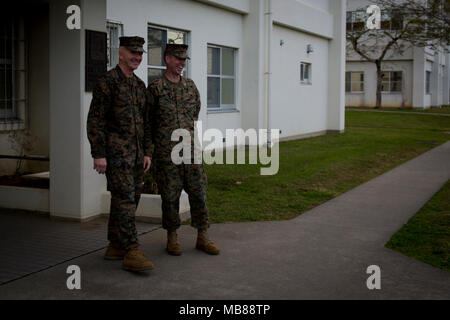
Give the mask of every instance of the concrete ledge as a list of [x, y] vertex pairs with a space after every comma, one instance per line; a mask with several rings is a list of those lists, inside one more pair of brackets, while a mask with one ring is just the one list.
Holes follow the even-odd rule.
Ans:
[[77, 222], [83, 223], [92, 221], [102, 216], [102, 214], [94, 214], [89, 216], [79, 217], [73, 217], [73, 216], [62, 213], [49, 213], [49, 218], [52, 220], [58, 221]]
[[344, 130], [322, 130], [324, 131], [319, 131], [310, 133], [297, 135], [285, 137], [280, 138], [280, 142], [290, 141], [295, 140], [310, 138], [316, 137], [328, 134], [332, 134], [343, 133], [346, 131]]
[[248, 0], [244, 1], [240, 0], [195, 0], [198, 2], [206, 4], [215, 7], [227, 10], [231, 12], [242, 14], [246, 15], [249, 14], [250, 9], [249, 8], [249, 2]]
[[[48, 215], [50, 219], [55, 220], [82, 222], [88, 222], [101, 216], [109, 216], [110, 202], [111, 197], [109, 192], [105, 192], [102, 196], [102, 213], [95, 214], [79, 218], [61, 213], [50, 213], [49, 204], [49, 189], [30, 188], [10, 186], [0, 186], [0, 208], [11, 209], [17, 209], [42, 213]], [[161, 224], [162, 220], [161, 199], [160, 195], [142, 194], [141, 199], [136, 214], [136, 221], [156, 224]], [[180, 217], [183, 222], [190, 218], [190, 210], [189, 201], [187, 193], [183, 191], [180, 198]]]
[[28, 188], [24, 187], [8, 186], [0, 186], [0, 207], [14, 209], [21, 209], [34, 211], [49, 212], [49, 189]]

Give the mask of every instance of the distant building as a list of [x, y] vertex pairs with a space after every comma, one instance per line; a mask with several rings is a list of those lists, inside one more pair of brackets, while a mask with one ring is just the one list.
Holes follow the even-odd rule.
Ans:
[[[449, 105], [450, 76], [450, 55], [434, 51], [428, 48], [409, 47], [402, 55], [388, 54], [382, 65], [383, 77], [382, 107], [399, 107], [424, 109], [434, 106]], [[376, 69], [374, 64], [363, 60], [358, 54], [351, 50], [347, 52], [346, 65], [346, 107], [374, 107], [376, 103]], [[365, 13], [357, 10], [365, 7], [365, 9], [375, 1], [359, 0], [347, 0], [347, 29], [358, 28], [365, 28], [366, 20]], [[396, 28], [401, 27], [401, 22], [390, 21], [388, 16], [382, 14], [382, 28]]]

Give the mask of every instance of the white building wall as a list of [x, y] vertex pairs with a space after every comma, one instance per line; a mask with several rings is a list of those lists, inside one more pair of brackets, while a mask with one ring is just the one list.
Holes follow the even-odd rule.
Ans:
[[[125, 2], [118, 0], [107, 0], [107, 19], [118, 21], [124, 24], [124, 35], [137, 35], [147, 39], [147, 24], [153, 24], [188, 31], [190, 48], [189, 75], [196, 83], [201, 95], [202, 107], [199, 120], [203, 121], [203, 130], [210, 128], [218, 128], [224, 135], [227, 128], [264, 128], [267, 110], [263, 108], [264, 100], [263, 84], [264, 70], [264, 0], [251, 0], [239, 2], [223, 0], [219, 1], [205, 0], [194, 1], [186, 0], [159, 0], [145, 1], [133, 0]], [[296, 90], [299, 83], [299, 71], [295, 71], [292, 84], [280, 78], [278, 82], [272, 78], [274, 85], [271, 91], [274, 95], [271, 100], [275, 102], [269, 117], [279, 117], [270, 120], [272, 129], [277, 122], [286, 129], [283, 135], [322, 131], [327, 129], [327, 107], [328, 85], [322, 78], [326, 79], [328, 62], [328, 43], [333, 37], [333, 14], [327, 11], [329, 7], [329, 1], [272, 0], [273, 20], [279, 30], [283, 27], [289, 35], [302, 34], [304, 41], [295, 45], [295, 50], [300, 50], [289, 57], [289, 62], [278, 59], [275, 52], [271, 58], [273, 71], [291, 65], [291, 71], [298, 69], [301, 55], [306, 54], [306, 44], [318, 44], [322, 52], [312, 55], [316, 63], [314, 67], [318, 76], [311, 90]], [[225, 112], [215, 113], [207, 110], [207, 44], [237, 48], [236, 102], [237, 112]], [[290, 110], [285, 114], [276, 111], [280, 89], [283, 91], [283, 99], [293, 101], [308, 92], [319, 97], [310, 99], [314, 108], [308, 116], [320, 120], [309, 122], [307, 126], [301, 129], [295, 129], [293, 124], [281, 124], [283, 118], [287, 122], [291, 121]], [[147, 56], [144, 55], [142, 63], [136, 74], [147, 83]], [[277, 50], [280, 45], [273, 45], [272, 49]], [[293, 92], [286, 90], [287, 87], [294, 88]]]
[[304, 3], [308, 5], [327, 12], [329, 11], [329, 0], [297, 0], [297, 2]]
[[[328, 95], [323, 93], [328, 91], [328, 40], [276, 25], [273, 29], [273, 40], [272, 49], [274, 65], [272, 72], [272, 99], [273, 103], [271, 111], [272, 127], [282, 130], [280, 138], [327, 130], [327, 119]], [[310, 85], [300, 83], [300, 62], [312, 63], [312, 84]], [[315, 48], [313, 53], [308, 54], [306, 48], [309, 43]], [[280, 45], [281, 40], [284, 44]]]
[[[124, 34], [140, 36], [147, 40], [147, 29], [148, 23], [183, 30], [189, 32], [189, 52], [191, 59], [189, 63], [189, 77], [195, 81], [201, 95], [202, 107], [199, 119], [204, 122], [204, 129], [215, 127], [225, 132], [226, 126], [241, 127], [241, 120], [240, 113], [230, 113], [208, 114], [206, 105], [207, 99], [207, 45], [211, 44], [230, 47], [238, 49], [238, 62], [242, 59], [240, 49], [243, 44], [243, 18], [241, 14], [195, 1], [181, 0], [157, 0], [147, 1], [131, 0], [126, 2], [119, 0], [108, 0], [107, 11], [107, 19], [119, 21], [124, 24]], [[147, 84], [147, 55], [144, 55], [141, 65], [135, 73]], [[236, 105], [237, 109], [241, 110], [241, 94], [238, 85]], [[237, 77], [237, 84], [241, 76], [242, 72], [238, 68]]]
[[[413, 91], [413, 61], [387, 61], [382, 64], [382, 71], [402, 71], [403, 80], [402, 83], [402, 92], [398, 92], [382, 93], [382, 107], [412, 107]], [[346, 106], [351, 107], [356, 107], [360, 106], [369, 107], [375, 107], [376, 103], [377, 74], [374, 63], [366, 62], [347, 62], [346, 71], [359, 72], [364, 72], [364, 92], [346, 92]]]
[[[312, 1], [288, 0], [272, 0], [272, 5], [273, 19], [274, 23], [283, 26], [296, 29], [300, 31], [329, 39], [333, 39], [333, 27], [334, 17], [330, 12], [322, 10], [324, 2], [322, 1], [316, 3]], [[328, 0], [331, 1], [341, 1], [339, 0]]]
[[248, 14], [250, 11], [250, 1], [253, 1], [251, 0], [193, 0], [200, 2], [229, 10], [235, 12], [239, 13]]

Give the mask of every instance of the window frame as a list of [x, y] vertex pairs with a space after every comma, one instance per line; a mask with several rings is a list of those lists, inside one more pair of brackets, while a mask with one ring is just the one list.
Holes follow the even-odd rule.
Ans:
[[[312, 63], [304, 61], [301, 61], [300, 64], [300, 84], [305, 85], [312, 85]], [[308, 78], [305, 78], [304, 75], [305, 74], [304, 69], [305, 65], [307, 67], [309, 67]], [[302, 68], [303, 66], [303, 70], [302, 72]]]
[[[238, 49], [231, 47], [217, 45], [207, 43], [207, 50], [210, 48], [214, 48], [219, 49], [219, 74], [209, 74], [207, 66], [207, 83], [209, 78], [219, 78], [219, 105], [213, 104], [208, 104], [208, 97], [207, 100], [207, 112], [226, 111], [233, 111], [237, 110], [236, 104], [237, 98], [237, 76], [236, 78], [237, 70], [237, 61]], [[233, 52], [234, 74], [233, 76], [227, 75], [222, 75], [222, 48], [231, 49]], [[222, 104], [222, 79], [230, 79], [234, 80], [233, 96], [234, 104]], [[208, 63], [208, 59], [206, 59], [206, 63]]]
[[[115, 68], [119, 61], [119, 50], [120, 42], [119, 38], [123, 36], [124, 34], [124, 28], [123, 24], [119, 21], [111, 20], [107, 20], [107, 40], [108, 66], [108, 70]], [[117, 59], [113, 61], [111, 61], [111, 49], [110, 28], [113, 27], [117, 28], [117, 47], [112, 48], [116, 49], [115, 54], [117, 54]], [[113, 62], [112, 64], [110, 63]]]
[[[362, 10], [356, 10], [352, 11], [346, 11], [346, 32], [363, 31], [367, 29], [366, 23], [368, 18], [368, 16], [366, 12]], [[381, 13], [380, 30], [372, 30], [375, 31], [397, 31], [402, 29], [404, 25], [404, 19], [396, 20], [391, 17], [394, 16], [398, 17], [398, 15], [392, 14], [386, 10], [382, 10]], [[355, 23], [362, 23], [362, 29], [355, 30], [354, 27]], [[360, 21], [355, 18], [358, 13], [365, 18]], [[393, 24], [395, 26], [399, 25], [399, 28], [393, 28]], [[385, 28], [387, 24], [390, 28]], [[351, 26], [351, 28], [348, 27]], [[349, 18], [350, 15], [350, 20]]]
[[[5, 49], [10, 45], [11, 47], [11, 59], [6, 58], [0, 59], [0, 64], [5, 72], [4, 78], [5, 82], [5, 92], [1, 93], [0, 100], [5, 103], [4, 107], [0, 107], [0, 130], [5, 130], [24, 129], [28, 106], [28, 36], [26, 28], [25, 18], [20, 15], [15, 15], [10, 18], [12, 23], [11, 30], [11, 38], [6, 34], [0, 35], [0, 41], [4, 41]], [[7, 85], [9, 79], [11, 90], [11, 98], [8, 100]], [[7, 104], [10, 99], [12, 109], [7, 108]], [[19, 127], [10, 127], [9, 124], [19, 124]], [[9, 77], [6, 71], [10, 71], [11, 76]], [[23, 73], [21, 77], [17, 73]], [[15, 59], [18, 55], [19, 59]], [[20, 50], [18, 53], [16, 49]]]
[[[346, 32], [362, 31], [366, 29], [367, 14], [365, 11], [361, 10], [355, 10], [353, 11], [347, 11], [346, 14]], [[362, 29], [354, 30], [354, 24], [357, 23], [362, 23]], [[364, 16], [364, 17], [365, 18], [360, 21], [357, 21], [356, 16], [357, 13], [363, 14], [361, 15]], [[350, 31], [348, 27], [350, 24], [351, 26]], [[349, 19], [349, 14], [350, 16], [350, 22]]]
[[[381, 13], [381, 29], [379, 30], [386, 31], [397, 31], [402, 30], [402, 29], [404, 25], [404, 21], [403, 19], [399, 20], [393, 19], [393, 15], [398, 17], [400, 15], [394, 13], [394, 14], [390, 11], [383, 10]], [[393, 25], [397, 25], [398, 22], [400, 26], [399, 28], [393, 28]], [[388, 23], [389, 24], [389, 28], [383, 27], [383, 24], [387, 24]]]
[[[346, 71], [346, 78], [348, 73], [349, 75], [350, 73], [350, 81], [345, 80], [345, 89], [347, 89], [347, 83], [351, 84], [350, 85], [350, 91], [345, 90], [346, 93], [364, 93], [365, 91], [365, 75], [364, 71]], [[353, 81], [352, 78], [353, 80], [352, 74], [355, 73], [359, 73], [363, 75], [363, 80], [361, 81]], [[355, 91], [351, 88], [353, 88], [353, 83], [358, 83], [362, 84], [362, 91]]]
[[[149, 70], [152, 69], [162, 70], [166, 70], [166, 68], [164, 58], [164, 50], [163, 53], [163, 59], [164, 65], [160, 66], [161, 65], [150, 65], [149, 53], [150, 53], [148, 49], [149, 41], [149, 29], [151, 28], [159, 30], [166, 31], [166, 32], [168, 36], [169, 31], [180, 32], [184, 33], [185, 39], [184, 44], [185, 44], [189, 45], [190, 37], [190, 35], [188, 31], [169, 27], [156, 25], [149, 23], [147, 23], [147, 82], [150, 74]], [[189, 59], [187, 59], [185, 65], [183, 72], [184, 72], [184, 77], [189, 77], [189, 65], [190, 67]], [[167, 35], [166, 44], [168, 44], [169, 38]], [[188, 55], [189, 57], [189, 52]]]
[[[403, 71], [387, 70], [381, 72], [384, 73], [388, 73], [389, 75], [389, 79], [386, 81], [387, 80], [382, 80], [382, 84], [386, 82], [388, 83], [389, 89], [389, 91], [386, 91], [382, 90], [382, 93], [401, 94], [403, 91], [403, 79], [404, 79], [403, 75]], [[398, 91], [392, 91], [392, 83], [394, 82], [398, 82], [398, 79], [397, 81], [393, 81], [392, 78], [393, 73], [396, 73], [394, 72], [399, 72], [401, 75], [400, 86], [400, 90]]]
[[425, 73], [425, 94], [427, 95], [431, 95], [431, 78], [432, 72], [428, 70], [426, 70]]

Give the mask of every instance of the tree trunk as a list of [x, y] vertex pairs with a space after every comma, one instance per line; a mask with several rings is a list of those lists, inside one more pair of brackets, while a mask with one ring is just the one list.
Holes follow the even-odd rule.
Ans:
[[376, 64], [377, 76], [377, 81], [376, 100], [376, 104], [375, 108], [377, 109], [381, 107], [382, 99], [382, 78], [381, 61], [378, 60], [374, 63]]

